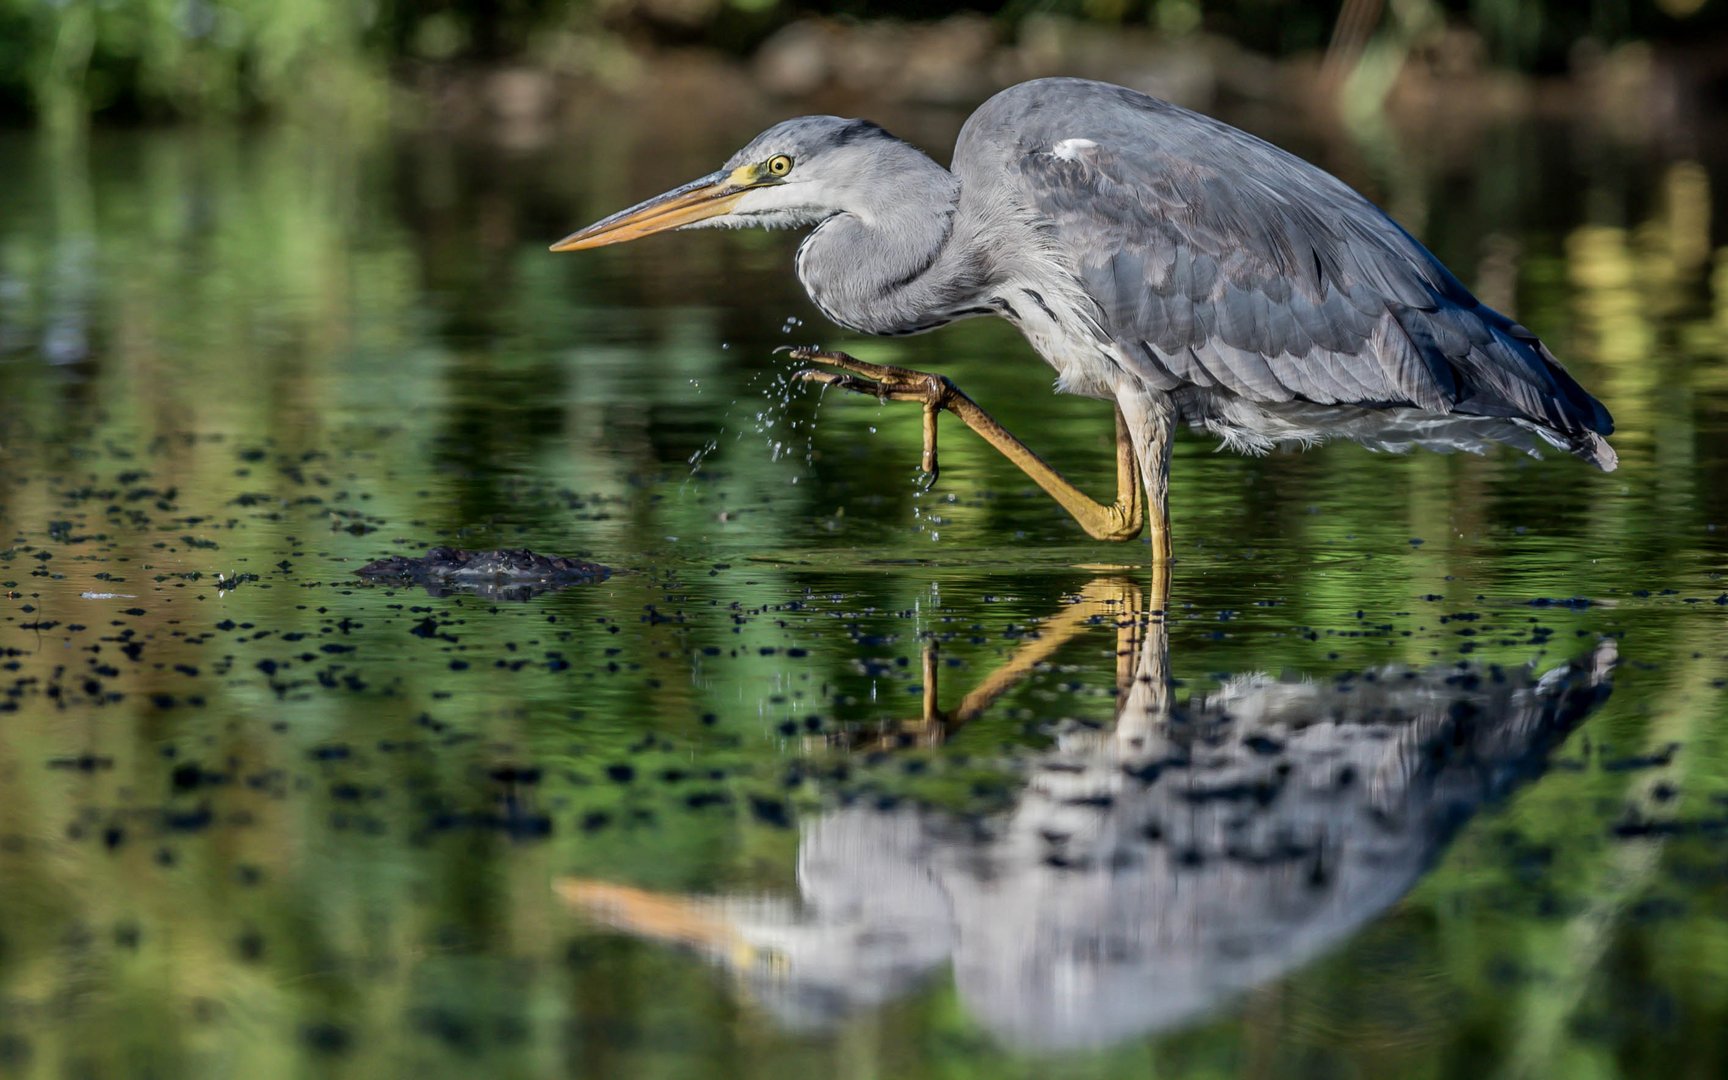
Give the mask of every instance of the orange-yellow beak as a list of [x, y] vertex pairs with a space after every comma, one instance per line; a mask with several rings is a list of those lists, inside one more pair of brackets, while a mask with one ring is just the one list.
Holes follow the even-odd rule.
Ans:
[[552, 252], [574, 251], [620, 243], [699, 222], [729, 212], [752, 185], [754, 170], [747, 166], [730, 172], [717, 172], [684, 185], [605, 218], [562, 239], [549, 247]]

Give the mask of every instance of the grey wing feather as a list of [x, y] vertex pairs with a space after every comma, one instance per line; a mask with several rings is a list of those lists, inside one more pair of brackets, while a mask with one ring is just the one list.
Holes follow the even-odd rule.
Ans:
[[[1212, 119], [1120, 88], [1072, 79], [1000, 104], [983, 124], [1012, 135], [1015, 159], [1005, 162], [1027, 201], [1100, 310], [1100, 324], [1141, 365], [1139, 374], [1153, 385], [1219, 387], [1253, 401], [1396, 407], [1525, 421], [1550, 429], [1583, 456], [1611, 464], [1613, 454], [1595, 437], [1613, 430], [1607, 410], [1578, 385], [1531, 332], [1476, 300], [1439, 261], [1386, 215], [1338, 179], [1267, 143]], [[1060, 109], [1038, 95], [1061, 93]]]

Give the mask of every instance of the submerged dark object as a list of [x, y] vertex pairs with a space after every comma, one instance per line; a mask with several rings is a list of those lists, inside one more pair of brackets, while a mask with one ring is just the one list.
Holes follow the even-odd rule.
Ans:
[[459, 590], [506, 599], [525, 599], [546, 591], [571, 585], [604, 580], [612, 574], [609, 566], [566, 557], [544, 555], [525, 549], [466, 550], [440, 546], [431, 548], [424, 557], [388, 556], [363, 566], [356, 572], [359, 577], [377, 581], [397, 581], [422, 585], [435, 596]]

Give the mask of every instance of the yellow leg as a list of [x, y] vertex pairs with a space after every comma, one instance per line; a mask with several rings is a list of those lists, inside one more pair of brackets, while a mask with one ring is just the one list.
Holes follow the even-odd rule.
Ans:
[[1118, 409], [1119, 432], [1125, 427], [1138, 443], [1138, 456], [1142, 479], [1150, 506], [1150, 536], [1154, 567], [1165, 565], [1171, 558], [1171, 540], [1168, 516], [1168, 488], [1170, 456], [1176, 419], [1167, 400], [1161, 400], [1146, 394], [1129, 394], [1119, 400]]
[[[924, 446], [922, 467], [933, 479], [939, 471], [936, 440], [936, 414], [944, 409], [952, 413], [1021, 470], [1064, 508], [1093, 539], [1126, 542], [1141, 534], [1147, 516], [1143, 485], [1127, 418], [1119, 404], [1116, 410], [1118, 493], [1114, 503], [1103, 505], [1077, 488], [954, 385], [946, 376], [859, 361], [842, 353], [801, 349], [790, 353], [796, 360], [821, 362], [845, 373], [808, 369], [799, 373], [800, 378], [878, 397], [879, 401], [916, 401], [924, 406]], [[1154, 561], [1169, 560], [1167, 518], [1160, 486], [1153, 505]], [[1167, 454], [1155, 473], [1167, 476]]]

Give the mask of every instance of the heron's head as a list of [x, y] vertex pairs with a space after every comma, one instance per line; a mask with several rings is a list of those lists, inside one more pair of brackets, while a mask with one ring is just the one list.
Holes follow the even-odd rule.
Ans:
[[551, 251], [572, 251], [614, 244], [673, 229], [712, 227], [792, 228], [813, 225], [841, 212], [866, 215], [879, 201], [905, 197], [904, 183], [914, 175], [925, 180], [932, 169], [946, 179], [949, 175], [918, 150], [867, 121], [827, 116], [805, 116], [781, 122], [761, 133], [717, 171], [603, 219], [555, 243]]

